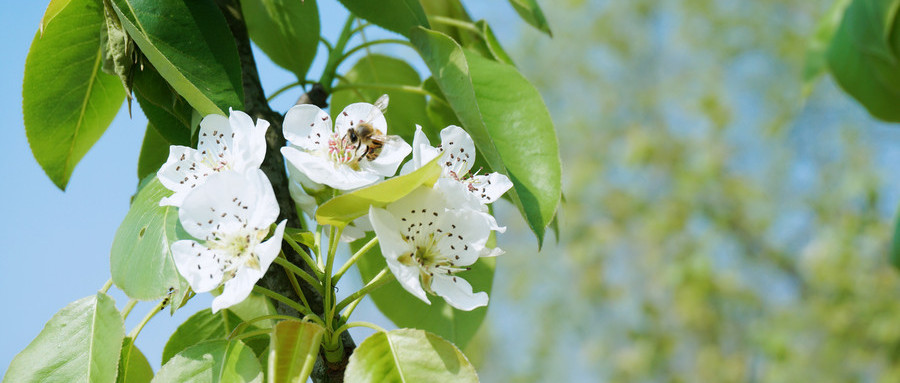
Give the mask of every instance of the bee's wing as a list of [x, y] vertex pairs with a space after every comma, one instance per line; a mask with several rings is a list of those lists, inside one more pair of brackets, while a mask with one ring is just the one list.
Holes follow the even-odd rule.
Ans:
[[389, 96], [386, 94], [384, 94], [378, 98], [373, 105], [374, 106], [364, 120], [367, 123], [371, 123], [375, 119], [376, 115], [376, 111], [380, 111], [383, 115], [386, 111], [387, 107], [389, 103]]

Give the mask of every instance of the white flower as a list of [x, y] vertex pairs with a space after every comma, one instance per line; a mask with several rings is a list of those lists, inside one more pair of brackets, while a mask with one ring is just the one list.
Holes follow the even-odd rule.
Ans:
[[440, 163], [443, 169], [442, 177], [452, 179], [463, 185], [467, 191], [477, 198], [484, 204], [492, 203], [514, 185], [506, 175], [497, 172], [484, 175], [468, 175], [476, 159], [475, 145], [471, 137], [460, 127], [451, 125], [441, 131], [441, 145], [436, 148], [431, 146], [429, 140], [418, 125], [413, 141], [412, 160], [406, 163], [401, 170], [401, 174], [407, 174], [425, 165], [439, 155], [442, 156]]
[[356, 129], [362, 123], [369, 124], [382, 135], [387, 135], [387, 126], [383, 113], [376, 106], [366, 103], [354, 103], [346, 107], [338, 116], [333, 128], [328, 114], [315, 106], [307, 104], [294, 106], [286, 114], [283, 126], [285, 138], [292, 144], [281, 149], [286, 160], [303, 173], [313, 182], [326, 185], [339, 190], [350, 190], [370, 185], [395, 174], [399, 165], [411, 150], [410, 145], [400, 140], [386, 140], [379, 155], [371, 161], [364, 156], [365, 150], [360, 142], [353, 143], [347, 134], [350, 128]]
[[259, 168], [264, 158], [266, 149], [265, 134], [269, 124], [266, 120], [258, 119], [255, 125], [250, 116], [240, 111], [230, 110], [230, 118], [215, 114], [204, 117], [200, 123], [198, 149], [182, 146], [171, 146], [169, 157], [157, 173], [157, 177], [166, 188], [175, 192], [172, 196], [164, 198], [159, 202], [161, 206], [180, 206], [189, 192], [194, 188], [204, 183], [207, 178], [214, 173], [229, 170], [241, 172], [251, 169]]
[[212, 305], [213, 312], [241, 302], [248, 296], [256, 282], [261, 278], [280, 251], [286, 220], [280, 222], [269, 240], [261, 241], [268, 235], [270, 226], [278, 217], [279, 209], [273, 189], [262, 170], [256, 169], [243, 173], [228, 171], [211, 174], [203, 185], [199, 186], [188, 194], [179, 210], [179, 218], [184, 229], [193, 236], [204, 241], [180, 240], [172, 244], [173, 257], [177, 268], [195, 292], [206, 292], [214, 289], [224, 282], [223, 293], [214, 299]]
[[503, 253], [497, 249], [490, 249], [485, 246], [491, 232], [491, 224], [486, 215], [476, 210], [451, 208], [441, 190], [422, 187], [383, 209], [370, 207], [369, 216], [388, 266], [400, 284], [412, 294], [430, 304], [426, 292], [441, 296], [451, 305], [461, 310], [468, 310], [487, 305], [488, 295], [484, 292], [473, 293], [472, 286], [456, 273], [467, 270], [482, 256], [491, 256]]

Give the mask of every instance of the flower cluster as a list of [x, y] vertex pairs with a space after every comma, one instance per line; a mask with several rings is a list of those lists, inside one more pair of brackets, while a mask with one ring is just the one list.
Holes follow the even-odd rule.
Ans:
[[279, 211], [273, 188], [265, 175], [259, 168], [265, 155], [265, 133], [269, 123], [259, 119], [255, 125], [249, 115], [239, 111], [231, 111], [228, 118], [218, 115], [208, 115], [201, 121], [197, 149], [181, 146], [172, 146], [167, 161], [156, 174], [163, 185], [175, 193], [162, 199], [159, 204], [178, 207], [179, 219], [186, 232], [199, 240], [179, 240], [172, 244], [171, 249], [176, 266], [195, 292], [208, 292], [224, 284], [223, 292], [213, 300], [212, 307], [214, 312], [243, 301], [279, 253], [286, 221], [280, 222], [268, 240], [271, 225], [276, 221]]
[[[412, 152], [412, 159], [401, 168], [400, 174], [410, 173], [439, 157], [442, 174], [433, 187], [422, 187], [384, 207], [370, 206], [368, 213], [345, 228], [343, 239], [349, 241], [374, 230], [388, 267], [402, 287], [430, 305], [429, 294], [439, 296], [458, 309], [469, 310], [488, 304], [486, 292], [473, 292], [473, 287], [459, 274], [470, 269], [479, 258], [503, 254], [501, 249], [487, 247], [491, 232], [504, 232], [486, 207], [513, 186], [508, 177], [499, 173], [469, 174], [476, 159], [474, 141], [461, 127], [451, 126], [440, 132], [441, 144], [434, 148], [418, 125], [412, 147], [397, 136], [389, 135], [384, 114], [388, 101], [385, 95], [373, 104], [357, 103], [347, 106], [337, 117], [334, 125], [326, 112], [312, 105], [295, 105], [286, 114], [282, 129], [289, 145], [281, 149], [287, 164], [291, 195], [299, 207], [312, 218], [321, 203], [337, 194], [365, 187], [394, 176], [407, 156]], [[168, 159], [156, 174], [161, 183], [175, 193], [160, 200], [160, 205], [177, 206], [180, 223], [194, 239], [182, 239], [172, 244], [171, 248], [176, 267], [196, 292], [207, 292], [224, 285], [222, 292], [212, 303], [214, 311], [231, 306], [246, 298], [280, 252], [286, 222], [282, 221], [272, 228], [280, 212], [272, 186], [260, 167], [266, 152], [265, 134], [269, 123], [232, 110], [229, 117], [210, 115], [201, 120], [197, 149], [172, 145]]]

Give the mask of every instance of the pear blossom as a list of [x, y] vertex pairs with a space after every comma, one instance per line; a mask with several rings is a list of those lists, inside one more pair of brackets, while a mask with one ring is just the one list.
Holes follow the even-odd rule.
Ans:
[[386, 121], [380, 107], [369, 103], [355, 103], [347, 106], [338, 116], [333, 127], [329, 115], [314, 105], [305, 104], [293, 106], [287, 113], [283, 125], [284, 135], [291, 144], [281, 149], [286, 160], [314, 183], [323, 184], [338, 190], [351, 190], [370, 185], [395, 174], [401, 162], [411, 151], [410, 145], [399, 139], [385, 141], [378, 156], [373, 159], [366, 158], [364, 144], [347, 134], [350, 129], [356, 129], [362, 124], [368, 124], [382, 135], [386, 135], [388, 131]]
[[429, 304], [428, 293], [442, 297], [452, 306], [461, 310], [470, 310], [488, 304], [488, 295], [484, 292], [474, 293], [471, 285], [457, 274], [470, 268], [480, 257], [498, 255], [503, 251], [485, 247], [492, 230], [490, 221], [485, 214], [475, 210], [454, 208], [439, 189], [422, 187], [383, 208], [369, 207], [369, 218], [379, 241], [380, 248], [389, 268], [404, 289]]
[[278, 217], [279, 209], [273, 189], [266, 175], [260, 169], [251, 169], [244, 173], [233, 171], [218, 172], [208, 176], [205, 182], [187, 195], [178, 211], [181, 224], [188, 233], [201, 241], [189, 240], [179, 240], [172, 244], [171, 248], [176, 267], [196, 292], [211, 291], [224, 283], [223, 292], [212, 301], [213, 312], [229, 307], [244, 300], [250, 293], [255, 283], [261, 278], [280, 251], [286, 220], [280, 222], [268, 240], [263, 241], [270, 232], [270, 227]]
[[431, 146], [429, 140], [422, 130], [421, 126], [417, 126], [413, 141], [412, 160], [406, 163], [401, 170], [401, 174], [407, 174], [425, 165], [435, 158], [441, 155], [442, 178], [451, 179], [461, 184], [470, 193], [479, 199], [482, 204], [488, 204], [495, 201], [514, 185], [506, 175], [499, 173], [490, 173], [485, 175], [469, 174], [476, 159], [476, 153], [474, 143], [468, 133], [458, 126], [452, 125], [445, 128], [441, 131], [441, 145], [436, 148]]
[[176, 193], [159, 201], [161, 206], [180, 206], [189, 192], [196, 187], [204, 183], [210, 175], [227, 170], [243, 171], [259, 168], [264, 158], [266, 149], [265, 134], [269, 124], [266, 120], [258, 119], [255, 124], [249, 115], [240, 111], [230, 110], [230, 117], [213, 114], [205, 117], [201, 120], [197, 149], [174, 145], [170, 147], [170, 153], [166, 162], [157, 173], [157, 177], [164, 186]]

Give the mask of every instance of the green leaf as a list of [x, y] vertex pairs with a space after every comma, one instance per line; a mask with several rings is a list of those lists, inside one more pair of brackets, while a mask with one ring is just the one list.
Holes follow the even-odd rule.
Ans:
[[[439, 297], [430, 297], [431, 305], [427, 304], [406, 291], [398, 282], [393, 281], [370, 293], [371, 299], [383, 314], [397, 326], [422, 329], [439, 335], [464, 348], [475, 334], [485, 318], [488, 308], [482, 307], [469, 311], [455, 309]], [[458, 274], [471, 284], [475, 292], [484, 291], [490, 295], [496, 262], [496, 258], [481, 258], [472, 266], [472, 270]], [[367, 283], [387, 266], [379, 247], [375, 246], [356, 262], [363, 281]], [[355, 241], [350, 245], [355, 252], [375, 236], [370, 232], [365, 238]]]
[[827, 69], [826, 58], [825, 59], [826, 50], [833, 37], [835, 32], [843, 17], [844, 12], [850, 3], [850, 0], [835, 0], [831, 7], [820, 20], [810, 41], [806, 54], [803, 77], [804, 83], [804, 94], [808, 95], [811, 90], [814, 83]]
[[[389, 105], [385, 116], [389, 129], [388, 134], [401, 136], [406, 142], [412, 142], [416, 124], [422, 125], [426, 130], [430, 130], [430, 122], [425, 111], [426, 105], [425, 95], [383, 88], [362, 88], [333, 93], [331, 101], [331, 111], [334, 119], [349, 103], [364, 102], [372, 103], [383, 94], [388, 94], [390, 98]], [[405, 85], [414, 87], [418, 87], [421, 82], [418, 72], [403, 60], [377, 54], [362, 57], [345, 75], [338, 85], [365, 84]]]
[[349, 360], [345, 374], [345, 380], [349, 383], [372, 382], [479, 382], [474, 368], [456, 346], [440, 337], [422, 330], [412, 329], [399, 329], [394, 331], [376, 333], [364, 340], [354, 351]]
[[210, 309], [205, 309], [196, 313], [190, 317], [176, 329], [167, 342], [164, 348], [161, 361], [162, 364], [166, 364], [175, 355], [192, 346], [206, 341], [215, 340], [222, 340], [229, 336], [234, 328], [242, 322], [241, 318], [229, 310], [222, 310], [214, 315]]
[[[420, 0], [421, 5], [429, 17], [439, 16], [471, 23], [473, 21], [469, 15], [465, 8], [459, 0]], [[465, 45], [470, 39], [480, 39], [476, 33], [466, 29], [444, 23], [435, 23], [431, 29], [448, 35], [461, 44]]]
[[508, 194], [519, 209], [541, 246], [545, 229], [553, 217], [560, 198], [561, 170], [557, 141], [551, 118], [538, 92], [514, 67], [488, 59], [470, 51], [465, 51], [446, 35], [419, 28], [412, 34], [412, 41], [434, 75], [434, 80], [468, 133], [473, 137], [480, 156], [493, 171], [507, 174], [515, 186]]
[[40, 23], [39, 31], [42, 34], [47, 25], [52, 21], [55, 16], [61, 12], [64, 8], [68, 6], [71, 0], [51, 0], [49, 3]]
[[509, 0], [510, 3], [522, 19], [537, 29], [552, 37], [552, 33], [541, 9], [536, 0]]
[[[462, 126], [462, 124], [451, 107], [433, 77], [430, 77], [423, 82], [422, 87], [438, 97], [430, 97], [426, 106], [426, 113], [433, 126], [442, 128], [452, 125]], [[439, 130], [432, 132], [424, 132], [428, 135], [431, 142], [439, 142]]]
[[315, 248], [315, 237], [313, 233], [303, 229], [287, 227], [285, 230], [284, 235], [289, 237], [293, 240], [299, 244], [304, 245], [310, 248]]
[[166, 160], [168, 156], [171, 143], [161, 136], [157, 130], [153, 125], [148, 123], [145, 133], [138, 162], [138, 178], [142, 179], [152, 174], [155, 174]]
[[360, 0], [339, 0], [351, 13], [383, 28], [400, 34], [409, 38], [411, 29], [418, 26], [429, 28], [430, 26], [424, 11], [418, 0], [384, 0], [380, 1]]
[[497, 61], [514, 66], [515, 65], [511, 58], [502, 47], [492, 30], [486, 21], [480, 20], [474, 24], [483, 31], [484, 39], [484, 43], [488, 51], [492, 55], [489, 57]]
[[319, 348], [324, 331], [322, 327], [314, 323], [289, 320], [279, 322], [275, 327], [271, 339], [270, 353], [268, 359], [268, 378], [270, 382], [306, 382], [311, 372], [318, 355]]
[[34, 340], [12, 360], [2, 382], [64, 382], [85, 381], [101, 383], [115, 381], [119, 356], [124, 336], [124, 322], [112, 298], [101, 292], [93, 296], [83, 298], [68, 305], [53, 316]]
[[827, 63], [838, 84], [849, 94], [862, 104], [874, 117], [888, 121], [900, 122], [900, 108], [896, 107], [900, 96], [900, 31], [897, 18], [900, 7], [900, 0], [854, 0], [847, 8], [842, 20], [826, 52]]
[[133, 338], [129, 337], [125, 337], [123, 343], [118, 366], [118, 372], [116, 379], [116, 383], [149, 383], [152, 379], [154, 374], [152, 368], [144, 355], [133, 343]]
[[226, 382], [230, 383], [249, 382], [263, 382], [262, 370], [256, 356], [249, 347], [239, 340], [230, 341], [222, 340], [216, 340], [198, 344], [179, 353], [167, 361], [161, 368], [154, 378], [153, 382], [167, 383], [172, 382], [188, 383], [193, 382]]
[[305, 79], [306, 74], [316, 54], [320, 32], [319, 14], [315, 0], [242, 0], [241, 5], [250, 36], [259, 48], [263, 50], [274, 63], [294, 73], [298, 79]]
[[172, 145], [179, 145], [190, 146], [193, 124], [192, 119], [193, 109], [184, 98], [177, 94], [161, 75], [148, 63], [143, 70], [136, 71], [134, 75], [134, 87], [135, 97], [148, 120], [162, 137]]
[[900, 211], [898, 211], [897, 218], [895, 219], [894, 232], [891, 248], [890, 247], [889, 259], [891, 263], [895, 268], [900, 269]]
[[440, 156], [419, 169], [408, 174], [392, 178], [374, 185], [332, 198], [320, 206], [316, 212], [316, 219], [319, 224], [343, 227], [355, 219], [363, 215], [368, 214], [369, 206], [382, 207], [408, 194], [417, 188], [424, 185], [431, 187], [441, 174], [441, 169], [438, 163]]
[[216, 113], [226, 115], [229, 108], [243, 109], [243, 93], [240, 60], [232, 35], [221, 12], [212, 0], [112, 0], [112, 4], [121, 22], [145, 56], [167, 82], [196, 109], [203, 115]]
[[170, 287], [175, 289], [175, 294], [180, 294], [187, 290], [188, 284], [177, 271], [169, 247], [179, 236], [187, 238], [187, 233], [179, 233], [177, 208], [169, 206], [159, 207], [160, 199], [172, 193], [155, 178], [137, 194], [128, 213], [116, 232], [111, 249], [110, 263], [112, 278], [115, 285], [133, 299], [148, 300], [158, 299], [168, 294]]
[[101, 28], [105, 25], [102, 2], [90, 0], [72, 0], [67, 3], [53, 2], [48, 12], [54, 12], [53, 23], [45, 26], [42, 34], [36, 33], [26, 60], [23, 87], [23, 113], [27, 136], [33, 154], [49, 178], [61, 189], [65, 188], [76, 165], [103, 134], [117, 113], [126, 95], [118, 78], [101, 72]]

